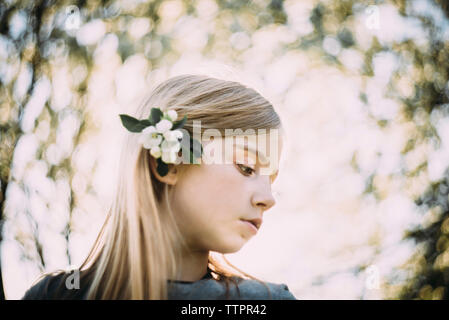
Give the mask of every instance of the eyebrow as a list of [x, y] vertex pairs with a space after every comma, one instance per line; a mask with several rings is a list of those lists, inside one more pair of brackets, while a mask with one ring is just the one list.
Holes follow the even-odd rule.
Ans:
[[[246, 145], [246, 143], [243, 147], [241, 144], [233, 144], [238, 148], [246, 150], [244, 151], [250, 152], [254, 154], [262, 160], [261, 162], [267, 163], [268, 162], [269, 162], [266, 156], [261, 152], [255, 149], [251, 146]], [[279, 172], [279, 168], [270, 176], [276, 176]]]

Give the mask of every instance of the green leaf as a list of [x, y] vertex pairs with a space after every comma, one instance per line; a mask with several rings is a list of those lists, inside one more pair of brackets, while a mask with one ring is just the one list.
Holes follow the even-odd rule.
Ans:
[[190, 156], [190, 160], [189, 158], [190, 162], [188, 163], [195, 164], [199, 164], [199, 161], [192, 151], [190, 151], [189, 154]]
[[194, 155], [198, 158], [201, 157], [201, 156], [203, 152], [203, 147], [201, 143], [196, 139], [191, 138], [191, 144]]
[[153, 125], [153, 124], [150, 120], [144, 119], [145, 120], [140, 120], [140, 123], [146, 127]]
[[120, 118], [123, 125], [126, 129], [132, 132], [140, 132], [147, 126], [141, 123], [141, 121], [130, 116], [123, 114], [119, 114]]
[[161, 110], [157, 108], [152, 108], [151, 111], [150, 121], [155, 125], [156, 124], [160, 121], [163, 114]]
[[178, 129], [183, 127], [187, 120], [187, 116], [185, 115], [182, 120], [176, 122], [175, 121], [171, 130], [173, 130]]
[[184, 163], [188, 163], [192, 164], [193, 163], [197, 164], [198, 162], [195, 158], [200, 158], [203, 153], [203, 147], [201, 143], [196, 139], [193, 139], [186, 130], [182, 130], [183, 136], [181, 141], [180, 142], [182, 150], [188, 150], [188, 153], [186, 152], [182, 154], [183, 160]]
[[161, 157], [157, 159], [157, 171], [159, 175], [163, 177], [164, 176], [168, 173], [168, 165], [162, 161]]
[[182, 132], [183, 136], [180, 142], [181, 146], [187, 149], [190, 149], [191, 146], [189, 138], [190, 137], [187, 132], [183, 130]]

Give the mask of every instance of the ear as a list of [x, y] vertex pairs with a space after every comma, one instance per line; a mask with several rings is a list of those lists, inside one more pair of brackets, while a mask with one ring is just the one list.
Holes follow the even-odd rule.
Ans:
[[176, 165], [172, 164], [168, 164], [168, 172], [165, 176], [161, 177], [157, 171], [157, 161], [154, 157], [150, 155], [149, 157], [150, 159], [150, 168], [153, 174], [160, 181], [167, 184], [172, 185], [176, 184], [179, 174], [179, 170]]

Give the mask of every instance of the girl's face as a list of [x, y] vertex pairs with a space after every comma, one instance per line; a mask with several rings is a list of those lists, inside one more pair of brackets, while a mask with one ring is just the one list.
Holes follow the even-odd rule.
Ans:
[[[229, 159], [230, 163], [207, 163], [203, 160], [201, 165], [195, 165], [185, 164], [186, 168], [176, 181], [170, 201], [173, 210], [182, 233], [186, 238], [189, 248], [195, 251], [214, 251], [222, 253], [232, 253], [238, 251], [251, 238], [257, 233], [248, 223], [241, 220], [263, 219], [263, 212], [269, 209], [276, 203], [270, 187], [277, 175], [277, 164], [272, 172], [264, 168], [273, 167], [261, 162], [261, 158], [253, 152], [244, 149], [245, 145], [258, 146], [245, 142], [244, 144], [232, 143], [234, 150]], [[256, 151], [270, 154], [270, 158], [277, 157], [277, 163], [279, 163], [282, 148], [282, 139], [280, 135], [272, 144], [277, 143], [277, 146], [270, 146], [270, 139], [266, 138], [266, 149]], [[203, 147], [208, 143], [203, 143]], [[251, 163], [250, 156], [253, 160]]]

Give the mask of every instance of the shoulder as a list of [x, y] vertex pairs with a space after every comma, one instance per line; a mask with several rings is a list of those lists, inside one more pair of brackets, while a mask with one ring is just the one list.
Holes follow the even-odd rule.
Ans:
[[[77, 289], [81, 289], [78, 287], [73, 287], [73, 277], [74, 273], [62, 270], [59, 270], [54, 272], [41, 275], [29, 289], [25, 293], [21, 300], [44, 300], [67, 299], [80, 299], [85, 290], [74, 290]], [[69, 289], [70, 287], [74, 288]]]
[[198, 281], [192, 284], [177, 284], [175, 289], [170, 291], [170, 299], [181, 300], [240, 300], [297, 300], [295, 296], [290, 292], [288, 286], [283, 283], [262, 282], [256, 280], [233, 277], [228, 283], [211, 279]]
[[48, 299], [51, 293], [54, 289], [57, 283], [59, 283], [63, 275], [60, 271], [55, 273], [42, 274], [26, 292], [22, 298], [22, 300], [35, 300]]
[[291, 293], [286, 283], [263, 282], [255, 280], [249, 279], [241, 279], [241, 280], [238, 286], [242, 296], [245, 299], [255, 299], [286, 300], [297, 300], [295, 296]]

